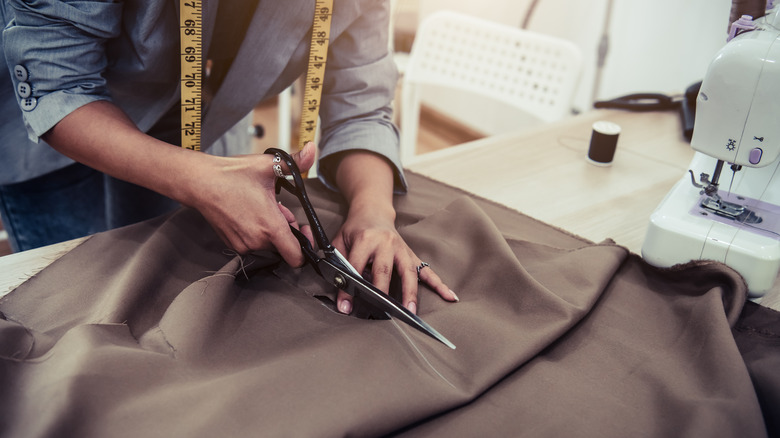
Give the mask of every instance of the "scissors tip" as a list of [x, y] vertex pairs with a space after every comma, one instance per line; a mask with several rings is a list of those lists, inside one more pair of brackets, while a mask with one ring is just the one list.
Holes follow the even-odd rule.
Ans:
[[[451, 349], [455, 350], [456, 346], [450, 341], [436, 330], [416, 315], [403, 309], [403, 311], [396, 316], [408, 324], [440, 342]], [[392, 320], [393, 316], [389, 312], [385, 312], [385, 315]]]
[[424, 332], [448, 347], [454, 351], [457, 347], [450, 341], [445, 337], [426, 323], [420, 319], [419, 323], [420, 322], [424, 329]]
[[442, 336], [439, 340], [451, 349], [454, 350], [456, 349], [456, 346], [446, 338], [445, 338]]

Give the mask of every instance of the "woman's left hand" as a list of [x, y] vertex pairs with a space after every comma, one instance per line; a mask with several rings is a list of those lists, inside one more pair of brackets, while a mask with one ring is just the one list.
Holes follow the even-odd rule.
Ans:
[[[339, 250], [360, 273], [370, 272], [370, 276], [366, 275], [376, 287], [385, 293], [389, 292], [391, 277], [394, 271], [398, 272], [401, 281], [402, 305], [416, 315], [417, 310], [419, 282], [423, 282], [444, 299], [450, 301], [458, 301], [457, 296], [440, 278], [429, 265], [420, 269], [418, 278], [418, 268], [423, 264], [398, 233], [391, 218], [376, 211], [357, 212], [353, 209], [333, 242], [334, 246]], [[340, 290], [337, 299], [337, 307], [342, 313], [349, 314], [352, 310], [352, 296]]]
[[[401, 280], [402, 304], [414, 314], [418, 311], [418, 280], [429, 286], [445, 300], [458, 301], [457, 296], [442, 281], [430, 266], [421, 267], [422, 263], [394, 228], [395, 212], [392, 202], [394, 173], [391, 166], [383, 157], [367, 151], [351, 151], [340, 156], [336, 177], [339, 188], [349, 203], [349, 213], [333, 244], [361, 274], [368, 269], [372, 283], [383, 292], [388, 293], [392, 274], [397, 271]], [[349, 314], [353, 308], [352, 297], [340, 290], [337, 300], [337, 307], [342, 313]]]

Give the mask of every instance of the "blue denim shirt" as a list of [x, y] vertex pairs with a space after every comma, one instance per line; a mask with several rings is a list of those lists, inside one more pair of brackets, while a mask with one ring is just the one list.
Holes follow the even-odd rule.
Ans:
[[[0, 112], [14, 115], [0, 124], [0, 184], [26, 180], [65, 165], [70, 162], [38, 139], [69, 113], [86, 104], [98, 100], [111, 100], [126, 112], [141, 130], [147, 131], [179, 98], [179, 57], [178, 0], [74, 1], [38, 0], [8, 0], [0, 3], [0, 14], [6, 26], [1, 41], [10, 78], [0, 74]], [[387, 2], [374, 0], [335, 0], [328, 64], [320, 113], [322, 124], [321, 159], [348, 149], [367, 149], [385, 156], [396, 167], [397, 191], [405, 191], [405, 185], [398, 152], [398, 133], [391, 121], [391, 108], [397, 73], [387, 46], [389, 13]], [[202, 144], [205, 150], [254, 108], [257, 103], [282, 91], [305, 72], [312, 15], [314, 0], [265, 1], [260, 2], [236, 58], [221, 87], [204, 111]], [[204, 0], [204, 53], [221, 48], [210, 46], [214, 26], [231, 23], [216, 23], [217, 0]], [[321, 162], [320, 175], [332, 187], [333, 171]], [[22, 99], [18, 92], [19, 82], [27, 82], [31, 91], [28, 99]], [[23, 81], [14, 74], [21, 67], [26, 74]], [[110, 146], [110, 134], [105, 141]]]

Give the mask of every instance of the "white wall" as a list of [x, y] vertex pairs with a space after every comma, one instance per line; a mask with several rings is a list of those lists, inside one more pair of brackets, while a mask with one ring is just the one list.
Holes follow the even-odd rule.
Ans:
[[731, 0], [657, 0], [650, 2], [626, 0], [615, 0], [610, 28], [612, 46], [601, 83], [600, 99], [637, 91], [657, 91], [667, 93], [681, 92], [691, 83], [702, 79], [707, 67], [715, 54], [726, 43]]
[[[712, 57], [725, 42], [731, 0], [539, 0], [529, 23], [528, 29], [568, 39], [580, 47], [584, 56], [584, 71], [574, 104], [576, 110], [585, 111], [591, 108], [593, 100], [607, 99], [637, 92], [681, 93], [692, 83], [701, 79]], [[478, 100], [457, 98], [441, 90], [425, 93], [426, 103], [486, 133], [499, 133], [525, 123], [519, 115], [504, 107], [492, 107]], [[419, 0], [419, 19], [423, 18], [435, 10], [452, 9], [498, 22], [520, 27], [532, 0]], [[611, 16], [606, 31], [609, 38], [609, 48], [603, 70], [599, 77], [597, 66], [598, 45], [605, 31], [605, 18], [609, 1], [612, 1]]]

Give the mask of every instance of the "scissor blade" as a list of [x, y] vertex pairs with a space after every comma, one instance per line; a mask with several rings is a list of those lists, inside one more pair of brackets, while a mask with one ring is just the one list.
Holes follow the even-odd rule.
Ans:
[[327, 279], [331, 279], [334, 285], [343, 290], [354, 297], [358, 297], [386, 313], [388, 317], [394, 317], [432, 337], [452, 349], [456, 348], [454, 344], [419, 317], [411, 312], [391, 297], [378, 289], [360, 276], [344, 268], [340, 267], [322, 258], [319, 264], [322, 275]]
[[389, 317], [395, 316], [401, 320], [434, 338], [453, 350], [457, 347], [450, 341], [427, 323], [416, 315], [410, 312], [405, 307], [399, 307], [404, 314], [403, 316], [397, 314], [393, 315], [389, 311], [384, 313]]

